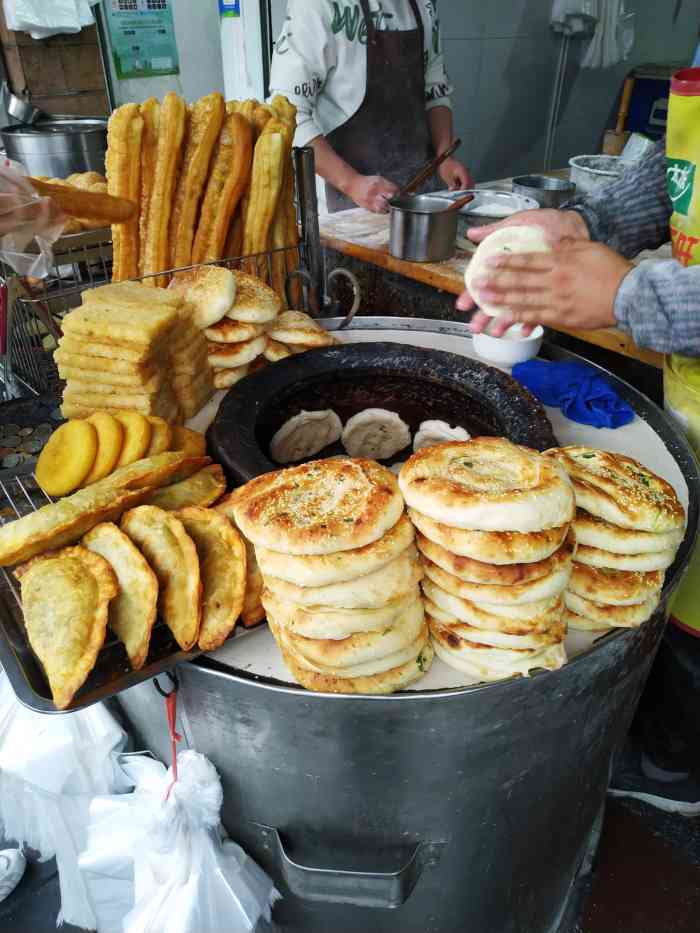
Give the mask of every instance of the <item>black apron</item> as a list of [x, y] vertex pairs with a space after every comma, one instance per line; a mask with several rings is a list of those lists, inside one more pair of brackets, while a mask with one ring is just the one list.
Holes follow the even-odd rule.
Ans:
[[[345, 123], [325, 137], [337, 154], [359, 173], [365, 175], [380, 175], [400, 185], [412, 178], [433, 153], [425, 105], [424, 28], [416, 0], [409, 0], [417, 23], [417, 29], [405, 31], [377, 31], [369, 9], [368, 0], [360, 0], [367, 31], [367, 68], [365, 97], [358, 111]], [[355, 207], [354, 202], [326, 182], [327, 209], [330, 213]]]

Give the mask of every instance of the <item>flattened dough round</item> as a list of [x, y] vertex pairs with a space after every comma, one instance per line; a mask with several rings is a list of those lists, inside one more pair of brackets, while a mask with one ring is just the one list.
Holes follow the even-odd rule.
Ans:
[[478, 293], [473, 284], [474, 280], [489, 271], [486, 262], [493, 257], [503, 253], [518, 254], [551, 252], [551, 248], [547, 242], [541, 227], [532, 225], [505, 227], [492, 233], [481, 242], [468, 265], [465, 274], [465, 285], [468, 292], [483, 312], [492, 317], [504, 316], [509, 313], [509, 308], [480, 302]]
[[348, 420], [342, 432], [342, 443], [348, 454], [353, 457], [363, 457], [378, 460], [390, 458], [411, 443], [411, 435], [409, 427], [396, 412], [377, 408], [370, 408], [357, 413]]
[[270, 444], [270, 452], [272, 459], [281, 464], [294, 463], [312, 456], [319, 452], [324, 448], [340, 439], [343, 430], [341, 420], [334, 411], [328, 409], [320, 411], [302, 411], [285, 422], [274, 435]]
[[466, 441], [470, 439], [469, 433], [464, 429], [458, 426], [454, 428], [444, 421], [438, 420], [428, 420], [421, 423], [413, 439], [413, 451], [416, 452], [422, 448], [434, 446], [443, 443], [455, 441]]

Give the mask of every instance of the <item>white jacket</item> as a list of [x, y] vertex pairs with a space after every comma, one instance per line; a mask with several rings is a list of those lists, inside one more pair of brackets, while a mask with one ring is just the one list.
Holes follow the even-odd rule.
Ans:
[[[298, 109], [295, 145], [304, 146], [319, 135], [327, 135], [350, 119], [359, 109], [364, 99], [366, 87], [367, 34], [359, 0], [288, 0], [287, 16], [273, 56], [270, 84], [271, 94], [285, 94]], [[452, 86], [445, 69], [436, 0], [418, 0], [424, 28], [426, 110], [439, 105], [451, 107]], [[417, 28], [409, 0], [368, 0], [378, 31], [394, 29], [402, 31]]]

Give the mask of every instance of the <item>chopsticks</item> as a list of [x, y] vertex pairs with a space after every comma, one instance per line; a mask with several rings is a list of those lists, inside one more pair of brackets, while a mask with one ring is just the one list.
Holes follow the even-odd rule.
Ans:
[[413, 178], [406, 184], [403, 187], [395, 197], [401, 197], [412, 192], [431, 176], [446, 159], [453, 155], [456, 150], [461, 146], [462, 141], [458, 138], [440, 155], [435, 157], [425, 164]]

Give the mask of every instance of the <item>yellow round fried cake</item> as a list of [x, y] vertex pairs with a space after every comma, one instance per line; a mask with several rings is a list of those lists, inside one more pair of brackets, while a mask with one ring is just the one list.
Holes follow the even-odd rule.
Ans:
[[97, 454], [92, 469], [81, 485], [86, 486], [104, 478], [112, 473], [116, 466], [121, 453], [124, 437], [124, 428], [120, 421], [108, 412], [96, 412], [86, 420], [96, 428], [98, 443]]
[[600, 603], [586, 598], [572, 592], [566, 592], [564, 596], [565, 606], [568, 611], [586, 619], [606, 627], [636, 627], [649, 619], [659, 605], [659, 593], [654, 594], [642, 603], [623, 606]]
[[578, 507], [607, 522], [629, 529], [664, 534], [685, 528], [685, 512], [672, 486], [637, 461], [624, 455], [581, 446], [571, 446], [547, 451], [545, 456], [561, 463], [573, 482]]
[[125, 466], [144, 458], [149, 447], [152, 434], [152, 426], [147, 417], [137, 412], [129, 411], [116, 411], [113, 416], [122, 424], [124, 432], [123, 446], [117, 463], [118, 467]]
[[521, 634], [513, 634], [476, 627], [462, 621], [444, 612], [431, 603], [426, 603], [426, 611], [430, 617], [443, 625], [459, 638], [473, 643], [490, 647], [520, 650], [525, 649], [538, 649], [548, 645], [561, 643], [565, 639], [566, 627], [561, 620], [554, 621], [551, 626], [541, 631], [529, 632]]
[[279, 598], [271, 590], [263, 589], [261, 595], [262, 603], [268, 615], [277, 624], [285, 628], [294, 634], [311, 639], [324, 639], [341, 640], [360, 633], [381, 632], [390, 628], [400, 616], [412, 610], [422, 600], [418, 589], [392, 600], [384, 606], [373, 609], [352, 609], [317, 607], [303, 607]]
[[504, 438], [482, 437], [468, 441], [448, 443], [421, 449], [406, 462], [399, 475], [399, 484], [408, 506], [446, 525], [464, 529], [495, 532], [501, 531], [534, 532], [557, 527], [573, 520], [575, 509], [574, 491], [564, 469], [555, 461], [527, 448], [513, 444]]
[[660, 533], [648, 532], [626, 529], [598, 518], [578, 508], [574, 525], [577, 542], [581, 545], [604, 550], [615, 554], [626, 555], [635, 555], [657, 553], [671, 548], [676, 549], [681, 543], [685, 534], [684, 527], [670, 532]]
[[151, 457], [164, 452], [172, 450], [172, 429], [166, 420], [160, 417], [149, 415], [147, 419], [151, 425], [152, 431], [150, 442], [147, 450], [145, 456]]
[[357, 459], [326, 459], [259, 476], [233, 493], [232, 501], [236, 523], [244, 535], [255, 544], [285, 553], [300, 555], [320, 555], [362, 547], [378, 540], [397, 523], [403, 512], [403, 502], [394, 473], [376, 462]]
[[93, 424], [80, 420], [73, 420], [61, 425], [51, 436], [41, 452], [37, 463], [35, 475], [38, 483], [48, 495], [56, 497], [66, 495], [79, 488], [89, 474], [97, 457], [98, 447], [98, 434]]
[[442, 589], [429, 579], [424, 579], [422, 588], [427, 608], [434, 604], [443, 612], [474, 627], [511, 634], [520, 634], [545, 631], [560, 618], [563, 607], [563, 596], [528, 604], [507, 606], [479, 605], [469, 600], [455, 596]]

